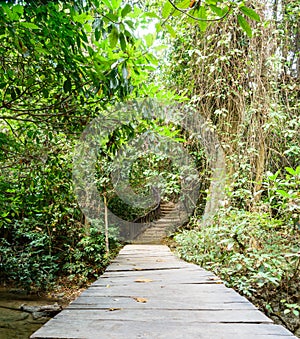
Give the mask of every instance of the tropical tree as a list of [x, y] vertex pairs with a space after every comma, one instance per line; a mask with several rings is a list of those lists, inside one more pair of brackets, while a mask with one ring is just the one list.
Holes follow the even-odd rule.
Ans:
[[1, 196], [0, 200], [1, 210], [1, 251], [6, 254], [1, 257], [1, 278], [14, 281], [28, 287], [33, 285], [43, 287], [53, 280], [60, 270], [83, 280], [97, 273], [106, 262], [103, 235], [92, 229], [87, 233], [85, 226], [85, 219], [77, 204], [72, 187], [72, 150], [74, 143], [88, 122], [108, 105], [136, 95], [137, 90], [149, 71], [148, 58], [155, 63], [155, 59], [149, 52], [146, 42], [135, 34], [140, 24], [146, 24], [148, 17], [138, 7], [119, 1], [80, 1], [76, 2], [24, 1], [1, 2], [0, 11], [0, 64], [0, 108]]

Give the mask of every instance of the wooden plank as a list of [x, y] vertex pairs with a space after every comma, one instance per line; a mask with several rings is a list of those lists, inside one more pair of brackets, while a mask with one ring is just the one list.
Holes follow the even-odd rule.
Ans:
[[171, 299], [171, 298], [150, 299], [147, 303], [138, 303], [131, 296], [108, 297], [99, 297], [83, 297], [79, 298], [70, 304], [68, 308], [71, 309], [79, 309], [83, 308], [88, 309], [109, 309], [113, 308], [142, 309], [169, 309], [204, 310], [235, 309], [239, 310], [244, 309], [252, 309], [256, 310], [255, 306], [247, 301], [241, 302], [234, 302], [230, 301], [226, 302], [217, 300], [217, 301], [210, 299], [205, 302], [199, 298], [187, 297], [184, 300], [176, 298]]
[[[163, 286], [167, 285], [171, 287], [172, 286], [182, 285], [187, 288], [192, 285], [196, 286], [199, 285], [203, 285], [203, 287], [212, 286], [218, 285], [223, 286], [219, 288], [227, 289], [226, 288], [218, 277], [213, 276], [183, 276], [179, 279], [178, 275], [184, 275], [184, 271], [176, 272], [177, 276], [174, 274], [168, 274], [164, 275], [152, 273], [147, 275], [143, 270], [143, 272], [131, 274], [125, 275], [112, 275], [106, 276], [98, 280], [90, 286], [91, 289], [109, 286], [114, 286], [135, 285], [137, 281], [151, 281], [151, 284], [154, 284]], [[190, 282], [188, 279], [190, 278]]]
[[125, 287], [121, 286], [99, 287], [90, 288], [82, 293], [82, 296], [88, 296], [92, 297], [101, 296], [131, 296], [138, 295], [150, 298], [159, 299], [163, 297], [174, 298], [180, 298], [185, 299], [187, 288], [189, 291], [189, 296], [203, 300], [209, 300], [240, 301], [246, 301], [246, 299], [232, 290], [228, 289], [223, 290], [221, 285], [221, 290], [217, 290], [214, 292], [212, 288], [208, 289], [208, 286], [215, 287], [219, 285], [190, 285], [188, 288], [184, 285], [177, 285], [165, 286], [157, 284], [135, 284], [135, 286], [129, 285]]
[[191, 283], [199, 281], [203, 282], [204, 281], [210, 282], [217, 281], [221, 281], [218, 277], [210, 272], [202, 270], [198, 270], [194, 268], [182, 269], [176, 270], [172, 269], [168, 270], [134, 270], [129, 272], [124, 271], [112, 272], [106, 272], [102, 275], [100, 279], [93, 283], [92, 286], [96, 285], [101, 282], [105, 279], [118, 279], [130, 277], [137, 277], [141, 276], [148, 277], [152, 277], [158, 279], [162, 279], [166, 281], [174, 280], [184, 282], [191, 282]]
[[83, 321], [90, 320], [108, 320], [136, 322], [159, 322], [162, 318], [166, 324], [175, 323], [179, 322], [184, 323], [188, 326], [192, 324], [207, 323], [273, 323], [270, 319], [260, 312], [256, 310], [225, 310], [221, 309], [217, 310], [199, 310], [157, 309], [154, 311], [151, 309], [131, 309], [124, 308], [115, 310], [103, 309], [67, 309], [56, 316], [56, 319], [61, 321], [80, 322], [82, 318]]
[[[207, 304], [216, 303], [221, 300], [224, 303], [237, 303], [248, 302], [245, 298], [238, 295], [226, 294], [216, 294], [212, 293], [208, 296], [199, 292], [193, 298], [199, 303]], [[106, 297], [117, 298], [124, 296], [124, 297], [135, 298], [135, 297], [140, 298], [146, 298], [148, 301], [148, 303], [152, 303], [152, 301], [158, 300], [163, 300], [163, 298], [170, 300], [170, 298], [174, 298], [174, 295], [170, 296], [163, 294], [155, 294], [155, 290], [153, 293], [143, 293], [136, 291], [132, 293], [106, 293], [101, 295], [101, 297]], [[85, 294], [86, 297], [94, 298], [96, 303], [99, 295], [90, 293]], [[190, 305], [187, 305], [187, 309], [191, 307]], [[186, 298], [181, 298], [184, 299]]]
[[137, 338], [162, 339], [172, 338], [177, 339], [185, 339], [189, 338], [202, 339], [209, 339], [211, 338], [224, 339], [290, 339], [297, 338], [293, 336], [286, 330], [282, 326], [265, 324], [224, 324], [212, 323], [208, 324], [204, 323], [200, 324], [198, 323], [188, 326], [184, 323], [175, 323], [169, 324], [162, 321], [157, 322], [139, 322], [109, 321], [104, 321], [86, 320], [79, 323], [61, 321], [52, 319], [43, 327], [44, 331], [40, 328], [31, 339], [59, 338], [70, 339], [104, 339], [108, 338], [119, 339]]
[[201, 338], [247, 339], [262, 338], [274, 339], [283, 338], [297, 338], [281, 326], [272, 324], [271, 320], [258, 310], [245, 298], [241, 296], [233, 290], [224, 286], [217, 276], [195, 265], [187, 263], [175, 257], [166, 246], [158, 245], [128, 245], [121, 250], [119, 255], [109, 267], [104, 274], [63, 311], [32, 335], [31, 339], [54, 338], [92, 339], [103, 338]]

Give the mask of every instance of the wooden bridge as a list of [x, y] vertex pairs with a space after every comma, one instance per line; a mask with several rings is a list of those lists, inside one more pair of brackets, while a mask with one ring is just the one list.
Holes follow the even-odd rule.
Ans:
[[127, 245], [122, 249], [117, 257], [109, 266], [104, 274], [65, 309], [31, 336], [32, 339], [53, 338], [103, 339], [110, 338], [124, 339], [139, 338], [183, 338], [188, 339], [193, 338], [244, 339], [291, 339], [296, 337], [282, 326], [276, 325], [245, 298], [223, 284], [218, 277], [196, 265], [187, 263], [179, 259], [172, 254], [167, 246], [159, 245]]

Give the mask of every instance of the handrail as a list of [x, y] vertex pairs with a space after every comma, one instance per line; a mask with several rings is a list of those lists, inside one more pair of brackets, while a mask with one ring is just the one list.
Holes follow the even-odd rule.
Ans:
[[145, 223], [150, 222], [156, 219], [160, 214], [160, 200], [152, 209], [142, 216], [140, 216], [133, 220], [134, 223]]
[[156, 201], [157, 201], [156, 205], [149, 211], [144, 215], [137, 218], [133, 220], [133, 224], [131, 224], [130, 229], [130, 238], [133, 240], [139, 236], [144, 231], [151, 226], [151, 222], [157, 219], [158, 219], [161, 214], [161, 210], [160, 206], [161, 202], [159, 191], [155, 188], [152, 188], [153, 192], [153, 193], [156, 197]]

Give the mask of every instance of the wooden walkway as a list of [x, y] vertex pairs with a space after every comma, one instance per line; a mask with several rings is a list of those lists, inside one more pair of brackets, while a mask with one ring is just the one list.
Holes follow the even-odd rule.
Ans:
[[144, 338], [168, 338], [243, 339], [289, 339], [296, 338], [293, 334], [281, 326], [273, 324], [271, 320], [258, 310], [246, 299], [231, 289], [225, 287], [218, 277], [196, 265], [187, 263], [179, 259], [172, 254], [167, 246], [159, 245], [127, 245], [121, 250], [119, 255], [107, 269], [105, 273], [64, 310], [46, 324], [31, 336], [32, 339], [51, 338], [78, 338], [82, 339], [115, 338], [119, 339]]

